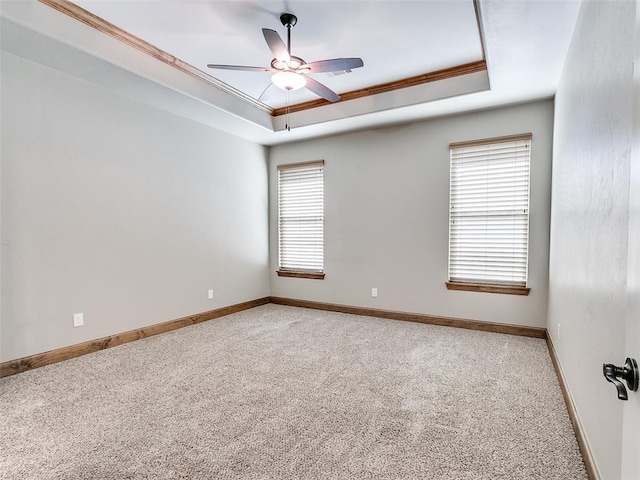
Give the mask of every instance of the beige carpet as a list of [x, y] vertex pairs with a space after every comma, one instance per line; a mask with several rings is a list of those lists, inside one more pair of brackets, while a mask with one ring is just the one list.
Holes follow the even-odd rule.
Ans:
[[524, 479], [585, 479], [586, 475], [546, 346], [543, 340], [279, 306], [272, 304], [0, 380], [0, 478], [5, 479]]

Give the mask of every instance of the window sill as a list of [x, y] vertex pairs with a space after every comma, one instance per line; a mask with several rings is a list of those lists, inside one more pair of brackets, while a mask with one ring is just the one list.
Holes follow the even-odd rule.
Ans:
[[519, 295], [528, 296], [530, 291], [530, 287], [509, 286], [505, 286], [458, 282], [446, 282], [447, 289], [450, 290], [471, 291], [475, 292]]
[[277, 275], [281, 277], [286, 277], [299, 278], [312, 279], [323, 280], [326, 274], [319, 272], [312, 272], [296, 271], [278, 270]]

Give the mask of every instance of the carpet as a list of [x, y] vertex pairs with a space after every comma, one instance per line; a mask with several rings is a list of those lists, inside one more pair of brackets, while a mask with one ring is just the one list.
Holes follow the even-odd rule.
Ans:
[[0, 380], [0, 477], [7, 479], [542, 479], [586, 479], [586, 473], [544, 340], [389, 320], [269, 304], [243, 312], [16, 375]]

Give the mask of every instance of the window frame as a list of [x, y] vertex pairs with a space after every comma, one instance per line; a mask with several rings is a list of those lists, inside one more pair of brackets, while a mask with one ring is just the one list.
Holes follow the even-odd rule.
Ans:
[[[287, 277], [323, 280], [325, 276], [324, 267], [324, 160], [317, 160], [313, 161], [277, 165], [277, 213], [278, 257], [278, 268], [276, 272], [279, 277]], [[283, 267], [283, 234], [282, 227], [283, 223], [281, 211], [282, 209], [282, 181], [281, 172], [288, 171], [302, 170], [316, 167], [320, 167], [321, 193], [320, 209], [321, 223], [321, 238], [320, 242], [321, 248], [321, 269], [297, 267], [293, 266]], [[317, 237], [314, 241], [317, 241]]]
[[[526, 133], [517, 135], [489, 138], [471, 141], [451, 143], [449, 146], [450, 158], [449, 162], [450, 180], [449, 203], [449, 226], [448, 249], [448, 272], [446, 284], [447, 289], [454, 290], [520, 295], [528, 295], [530, 291], [529, 283], [529, 258], [530, 250], [529, 245], [531, 236], [530, 231], [531, 180], [531, 169], [532, 133]], [[526, 216], [526, 230], [524, 280], [523, 284], [496, 281], [488, 279], [485, 281], [477, 279], [452, 279], [451, 271], [452, 261], [452, 231], [453, 201], [453, 162], [454, 150], [469, 147], [480, 147], [484, 145], [497, 145], [503, 143], [517, 142], [526, 140], [528, 144], [527, 184]]]

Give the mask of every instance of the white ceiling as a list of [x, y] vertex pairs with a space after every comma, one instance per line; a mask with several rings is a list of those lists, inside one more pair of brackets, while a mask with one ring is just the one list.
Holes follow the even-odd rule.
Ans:
[[[3, 50], [37, 61], [247, 139], [267, 145], [360, 129], [552, 97], [555, 92], [581, 0], [478, 0], [480, 32], [472, 0], [303, 1], [121, 0], [78, 0], [74, 3], [225, 83], [220, 86], [189, 76], [35, 0], [1, 1]], [[273, 29], [286, 41], [286, 30], [279, 21], [279, 15], [287, 10], [300, 18], [292, 31], [292, 52], [308, 62], [335, 57], [362, 57], [365, 66], [343, 75], [315, 74], [315, 79], [341, 93], [481, 60], [483, 38], [488, 71], [389, 92], [298, 112], [290, 115], [291, 132], [283, 131], [285, 119], [269, 115], [269, 107], [283, 107], [287, 95], [272, 95], [263, 107], [232, 94], [235, 88], [256, 99], [269, 83], [269, 73], [239, 72], [206, 69], [206, 63], [269, 66], [272, 56], [262, 36], [261, 27]], [[318, 98], [310, 92], [302, 91], [290, 95], [290, 105]]]

